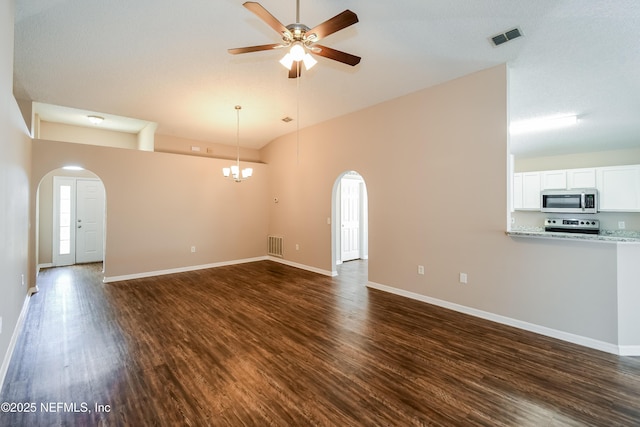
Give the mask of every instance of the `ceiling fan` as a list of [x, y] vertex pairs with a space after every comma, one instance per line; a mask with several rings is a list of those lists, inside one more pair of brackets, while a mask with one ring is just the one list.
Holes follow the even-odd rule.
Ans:
[[228, 49], [230, 54], [238, 54], [290, 47], [289, 51], [279, 62], [289, 70], [289, 78], [296, 78], [301, 76], [302, 62], [307, 70], [318, 62], [309, 54], [314, 54], [353, 66], [357, 65], [361, 61], [360, 57], [321, 45], [315, 44], [320, 40], [334, 33], [358, 22], [358, 17], [354, 12], [347, 10], [312, 28], [300, 23], [299, 6], [299, 0], [296, 0], [296, 23], [285, 26], [262, 6], [256, 2], [246, 2], [242, 5], [281, 35], [283, 43], [252, 46], [240, 48]]

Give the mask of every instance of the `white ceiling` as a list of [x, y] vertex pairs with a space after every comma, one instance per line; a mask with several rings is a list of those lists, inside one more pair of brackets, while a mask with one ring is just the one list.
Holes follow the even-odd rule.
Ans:
[[[301, 21], [311, 28], [348, 8], [357, 14], [361, 22], [323, 39], [322, 44], [363, 57], [355, 68], [323, 58], [299, 79], [287, 79], [287, 72], [278, 62], [284, 51], [267, 51], [234, 56], [227, 53], [228, 48], [280, 42], [278, 34], [241, 5], [244, 0], [16, 0], [14, 90], [17, 98], [97, 113], [116, 121], [117, 116], [157, 123], [157, 133], [214, 143], [235, 144], [236, 104], [241, 104], [241, 146], [259, 148], [283, 133], [295, 132], [297, 121], [286, 124], [280, 120], [287, 115], [296, 118], [298, 93], [301, 128], [505, 62], [510, 67], [509, 96], [511, 120], [573, 112], [580, 116], [579, 124], [571, 129], [512, 136], [512, 150], [516, 155], [531, 156], [636, 147], [640, 145], [640, 0], [402, 0], [394, 2], [363, 0], [300, 0]], [[295, 22], [295, 0], [260, 0], [261, 4], [285, 25]], [[489, 37], [517, 26], [525, 36], [498, 47], [491, 46]]]

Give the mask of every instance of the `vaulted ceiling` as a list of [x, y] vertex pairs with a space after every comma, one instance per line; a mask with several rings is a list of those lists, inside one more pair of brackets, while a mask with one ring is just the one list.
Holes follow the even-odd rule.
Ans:
[[[511, 136], [512, 149], [516, 155], [529, 156], [627, 148], [640, 146], [640, 2], [633, 0], [403, 0], [396, 2], [357, 0], [300, 0], [300, 21], [311, 28], [348, 8], [358, 14], [360, 22], [324, 39], [322, 44], [363, 57], [355, 68], [318, 56], [319, 63], [299, 79], [290, 79], [279, 62], [283, 49], [232, 56], [226, 50], [230, 48], [280, 42], [279, 35], [242, 5], [243, 0], [16, 0], [14, 92], [17, 98], [96, 113], [158, 123], [157, 133], [216, 143], [235, 144], [235, 105], [242, 105], [241, 146], [258, 148], [281, 135], [421, 89], [505, 62], [509, 67], [509, 113], [512, 120], [568, 113], [578, 114], [580, 121], [573, 128]], [[285, 25], [295, 22], [296, 1], [259, 0], [262, 5]], [[517, 26], [524, 35], [495, 48], [489, 38]], [[49, 112], [50, 120], [63, 121], [65, 117]], [[280, 120], [288, 116], [296, 119], [288, 124]]]

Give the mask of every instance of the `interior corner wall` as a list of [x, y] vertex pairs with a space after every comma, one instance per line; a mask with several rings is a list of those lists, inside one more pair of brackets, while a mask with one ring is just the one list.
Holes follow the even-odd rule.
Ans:
[[153, 274], [170, 270], [195, 268], [212, 264], [230, 262], [266, 256], [268, 174], [265, 164], [250, 164], [254, 169], [253, 179], [240, 183], [231, 182], [222, 176], [222, 168], [229, 162], [217, 159], [51, 141], [33, 140], [33, 193], [42, 178], [49, 172], [70, 163], [77, 164], [94, 173], [103, 181], [106, 193], [106, 223], [105, 274], [107, 278]]
[[0, 385], [8, 364], [7, 356], [13, 334], [16, 328], [29, 286], [28, 273], [29, 248], [28, 244], [29, 214], [29, 191], [31, 142], [28, 130], [13, 94], [13, 43], [14, 1], [0, 2], [0, 207], [0, 237], [3, 241], [0, 245], [0, 316], [2, 320], [2, 331], [0, 335]]
[[[502, 65], [482, 71], [301, 130], [297, 156], [296, 135], [290, 134], [275, 140], [262, 149], [262, 159], [269, 165], [270, 199], [269, 233], [284, 236], [285, 260], [331, 272], [331, 228], [326, 219], [331, 216], [331, 193], [335, 180], [343, 171], [356, 170], [365, 180], [369, 203], [369, 281], [408, 294], [418, 295], [552, 330], [609, 343], [617, 343], [616, 245], [589, 245], [565, 242], [518, 239], [506, 236], [508, 190], [507, 95], [507, 67]], [[468, 284], [459, 283], [460, 272], [468, 273]], [[425, 265], [425, 275], [417, 275], [417, 265]]]

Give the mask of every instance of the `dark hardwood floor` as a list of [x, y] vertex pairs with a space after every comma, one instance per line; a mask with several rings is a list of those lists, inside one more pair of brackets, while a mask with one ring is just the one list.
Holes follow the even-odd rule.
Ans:
[[512, 426], [640, 426], [640, 358], [620, 357], [581, 347], [366, 288], [366, 261], [343, 264], [340, 276], [331, 278], [266, 261], [199, 271], [102, 285], [99, 264], [43, 270], [38, 281], [40, 292], [32, 297], [24, 330], [19, 339], [0, 399], [11, 404], [0, 412], [0, 426], [82, 425], [293, 426], [407, 426], [411, 425]]

